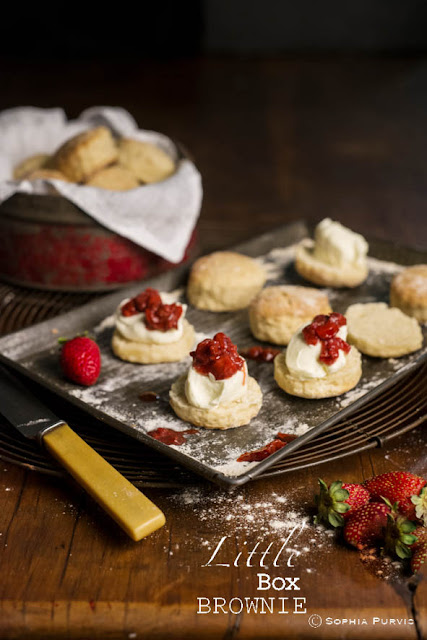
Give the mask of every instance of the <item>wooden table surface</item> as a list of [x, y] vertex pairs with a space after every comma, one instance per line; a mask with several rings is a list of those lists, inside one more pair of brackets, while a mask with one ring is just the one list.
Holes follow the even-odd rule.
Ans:
[[[84, 493], [71, 483], [36, 474], [0, 461], [0, 637], [5, 638], [352, 638], [427, 639], [427, 582], [408, 579], [399, 568], [361, 556], [312, 524], [310, 508], [318, 476], [357, 482], [375, 473], [401, 469], [427, 474], [427, 433], [423, 426], [379, 449], [315, 468], [252, 483], [231, 493], [201, 483], [187, 488], [145, 490], [165, 512], [167, 525], [140, 543], [132, 543]], [[143, 127], [163, 131], [189, 147], [203, 175], [205, 193], [200, 226], [201, 249], [206, 252], [232, 244], [280, 224], [301, 218], [317, 220], [330, 215], [362, 233], [427, 248], [427, 59], [328, 59], [292, 58], [279, 60], [196, 60], [150, 63], [111, 62], [108, 66], [78, 62], [28, 67], [22, 62], [3, 64], [1, 109], [23, 104], [65, 107], [70, 117], [95, 104], [119, 104], [129, 110]], [[238, 613], [240, 600], [275, 597], [274, 613]], [[257, 574], [267, 572], [271, 578], [287, 577], [287, 591], [260, 590]], [[259, 542], [258, 553], [271, 543], [268, 570], [259, 567], [261, 552], [246, 566], [249, 551]], [[234, 609], [214, 609], [214, 598], [221, 598]], [[215, 560], [208, 562], [221, 538], [226, 537]], [[286, 542], [287, 526], [295, 526], [294, 537]], [[275, 568], [271, 563], [284, 542], [284, 548]]]

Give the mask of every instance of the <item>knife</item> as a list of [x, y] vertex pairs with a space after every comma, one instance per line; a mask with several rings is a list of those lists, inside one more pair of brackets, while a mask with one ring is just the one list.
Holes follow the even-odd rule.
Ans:
[[60, 419], [41, 402], [14, 376], [0, 365], [0, 413], [25, 437], [38, 440], [47, 450], [104, 509], [134, 541], [138, 541], [161, 527], [165, 524], [165, 517], [162, 511], [125, 478], [70, 428], [67, 423]]

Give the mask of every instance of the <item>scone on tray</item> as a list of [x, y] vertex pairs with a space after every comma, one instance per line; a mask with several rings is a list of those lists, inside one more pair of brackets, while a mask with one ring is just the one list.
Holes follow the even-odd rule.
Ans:
[[95, 173], [115, 162], [118, 157], [118, 152], [116, 143], [110, 131], [107, 127], [101, 126], [77, 135], [65, 142], [56, 152], [52, 160], [52, 166], [63, 173], [70, 180], [74, 182], [85, 182]]
[[174, 383], [170, 391], [170, 403], [174, 411], [180, 418], [197, 426], [214, 429], [227, 429], [245, 425], [258, 414], [262, 404], [262, 392], [256, 380], [248, 375], [246, 362], [238, 353], [236, 347], [224, 333], [218, 333], [211, 339], [206, 339], [199, 343], [195, 351], [191, 352], [193, 363], [189, 370]]
[[122, 138], [119, 142], [119, 156], [118, 161], [120, 165], [134, 175], [137, 180], [146, 184], [158, 182], [163, 180], [170, 176], [175, 170], [175, 164], [172, 158], [164, 151], [158, 147], [150, 143], [126, 138]]
[[187, 289], [187, 296], [191, 304], [199, 309], [219, 312], [239, 310], [248, 307], [251, 301], [264, 285], [266, 278], [266, 273], [263, 267], [250, 257], [235, 252], [219, 251], [200, 258], [194, 264], [190, 273]]
[[314, 235], [314, 240], [306, 239], [299, 244], [296, 251], [295, 266], [298, 273], [307, 280], [321, 286], [342, 287], [355, 287], [361, 284], [367, 278], [368, 272], [367, 258], [368, 244], [362, 236], [348, 229], [339, 223], [326, 218], [317, 225]]
[[289, 285], [279, 285], [264, 288], [255, 298], [249, 306], [249, 318], [251, 331], [257, 339], [281, 345], [287, 345], [293, 335], [300, 326], [309, 322], [317, 314], [328, 314], [332, 311], [326, 294], [314, 288]]
[[312, 322], [300, 328], [291, 339], [287, 349], [276, 357], [274, 361], [274, 376], [277, 383], [288, 394], [310, 399], [316, 399], [332, 397], [340, 395], [355, 387], [359, 381], [362, 373], [360, 353], [346, 342], [347, 331], [346, 318], [337, 312], [330, 315], [317, 315]]
[[394, 277], [391, 284], [390, 295], [390, 306], [399, 308], [406, 314], [417, 319], [421, 323], [427, 323], [427, 264], [418, 264], [405, 269]]
[[346, 311], [349, 341], [363, 353], [372, 357], [391, 358], [403, 356], [422, 348], [423, 338], [421, 329], [416, 319], [410, 317], [395, 307], [391, 308], [386, 303], [378, 302], [364, 304], [360, 303], [352, 305]]
[[112, 340], [112, 351], [121, 359], [134, 363], [149, 364], [179, 361], [188, 355], [189, 350], [193, 347], [195, 339], [194, 327], [185, 319], [186, 306], [172, 301], [170, 295], [148, 288], [140, 294], [129, 300], [124, 300], [119, 306], [116, 312], [116, 327]]

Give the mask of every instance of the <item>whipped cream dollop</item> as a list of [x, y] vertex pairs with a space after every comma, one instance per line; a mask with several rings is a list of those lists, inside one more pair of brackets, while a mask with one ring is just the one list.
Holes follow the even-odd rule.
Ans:
[[247, 390], [247, 385], [248, 375], [246, 361], [243, 368], [238, 371], [228, 378], [218, 380], [210, 373], [206, 375], [200, 374], [193, 366], [189, 368], [185, 386], [185, 392], [188, 402], [193, 406], [205, 409], [213, 408], [221, 404], [225, 404], [238, 399], [244, 396]]
[[166, 331], [152, 330], [147, 328], [145, 321], [145, 313], [137, 313], [127, 317], [122, 315], [121, 309], [129, 300], [128, 298], [122, 301], [116, 311], [115, 318], [116, 328], [123, 337], [131, 341], [149, 344], [166, 344], [178, 341], [183, 336], [183, 323], [187, 307], [188, 305], [177, 303], [173, 295], [161, 291], [160, 296], [163, 304], [171, 304], [173, 303], [180, 304], [183, 310], [178, 322], [177, 328]]
[[[301, 327], [292, 337], [286, 350], [286, 364], [289, 371], [294, 377], [303, 379], [322, 378], [341, 369], [345, 365], [348, 356], [340, 348], [338, 358], [330, 365], [326, 365], [319, 360], [322, 346], [320, 339], [315, 345], [306, 343], [303, 334], [303, 328], [311, 323], [308, 323]], [[347, 335], [347, 325], [343, 325], [339, 329], [336, 336], [346, 341]]]
[[314, 233], [314, 237], [315, 243], [313, 253], [313, 257], [325, 263], [335, 266], [341, 267], [347, 265], [361, 266], [365, 264], [369, 246], [363, 236], [350, 230], [342, 225], [338, 222], [333, 221], [329, 218], [325, 218], [317, 226]]

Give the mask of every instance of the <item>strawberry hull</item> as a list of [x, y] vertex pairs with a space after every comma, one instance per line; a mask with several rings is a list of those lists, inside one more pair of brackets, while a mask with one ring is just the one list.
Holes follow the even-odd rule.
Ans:
[[[101, 226], [74, 205], [60, 196], [16, 194], [0, 206], [0, 236], [2, 240], [2, 249], [0, 253], [0, 277], [17, 284], [45, 289], [74, 291], [99, 291], [117, 288], [150, 277], [177, 266], [142, 248], [130, 241]], [[186, 261], [195, 242], [194, 232], [182, 263]]]

